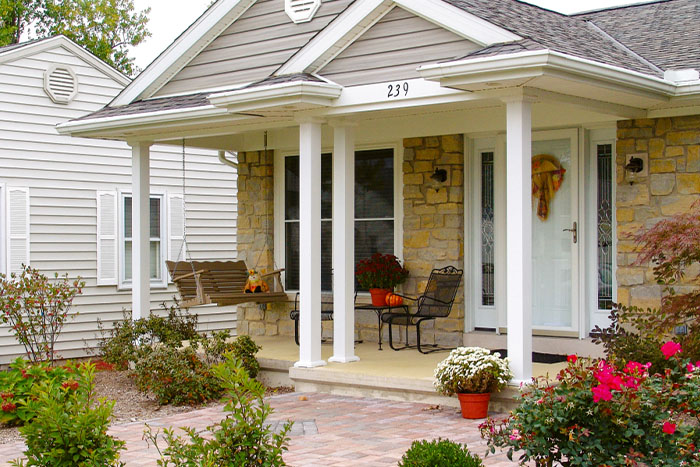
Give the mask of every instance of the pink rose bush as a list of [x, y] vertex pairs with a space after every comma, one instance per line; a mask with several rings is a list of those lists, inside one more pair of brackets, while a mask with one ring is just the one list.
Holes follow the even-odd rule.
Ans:
[[525, 388], [520, 406], [507, 418], [500, 420], [489, 419], [480, 426], [482, 436], [487, 439], [490, 452], [495, 452], [497, 448], [506, 449], [511, 460], [517, 452], [521, 464], [577, 466], [583, 465], [634, 466], [690, 466], [700, 464], [700, 361], [694, 363], [684, 360], [681, 346], [674, 342], [665, 342], [659, 350], [668, 359], [671, 366], [662, 373], [650, 374], [651, 364], [629, 361], [621, 368], [607, 361], [568, 357], [568, 366], [557, 375], [558, 384], [553, 385], [539, 378]]

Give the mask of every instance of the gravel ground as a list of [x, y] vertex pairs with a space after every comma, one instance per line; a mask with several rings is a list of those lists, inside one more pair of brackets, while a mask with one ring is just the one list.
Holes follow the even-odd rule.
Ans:
[[[115, 401], [113, 412], [113, 423], [120, 423], [142, 421], [165, 417], [171, 415], [195, 410], [219, 404], [219, 401], [214, 401], [198, 406], [175, 406], [169, 405], [159, 406], [154, 396], [140, 392], [133, 381], [128, 376], [128, 371], [102, 371], [95, 374], [95, 386], [98, 397]], [[19, 441], [21, 437], [16, 427], [10, 427], [0, 426], [0, 444], [4, 444]], [[274, 388], [266, 390], [268, 394], [293, 392], [293, 388]]]

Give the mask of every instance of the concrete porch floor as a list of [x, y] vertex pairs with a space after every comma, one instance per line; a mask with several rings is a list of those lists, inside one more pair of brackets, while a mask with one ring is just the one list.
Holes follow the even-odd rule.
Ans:
[[[448, 350], [425, 355], [414, 349], [393, 351], [386, 342], [380, 352], [376, 341], [356, 344], [355, 352], [361, 361], [346, 364], [329, 362], [326, 366], [310, 369], [292, 367], [299, 356], [299, 350], [292, 337], [277, 336], [272, 337], [254, 337], [255, 342], [262, 346], [262, 350], [257, 354], [262, 370], [260, 378], [267, 384], [275, 386], [293, 386], [297, 392], [317, 392], [341, 395], [379, 398], [401, 401], [420, 402], [455, 407], [459, 406], [456, 397], [446, 397], [439, 394], [433, 388], [433, 372], [438, 363], [448, 355]], [[491, 411], [507, 411], [517, 405], [518, 388], [514, 386], [492, 396]], [[567, 363], [537, 364], [533, 365], [533, 375], [553, 378]], [[327, 361], [333, 354], [332, 343], [322, 344], [322, 358]]]

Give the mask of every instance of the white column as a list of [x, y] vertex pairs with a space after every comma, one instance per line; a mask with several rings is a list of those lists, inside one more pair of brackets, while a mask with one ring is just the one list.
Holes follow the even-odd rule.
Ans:
[[299, 328], [300, 336], [299, 361], [295, 363], [295, 367], [318, 367], [326, 364], [321, 355], [321, 122], [317, 120], [305, 120], [300, 123], [299, 191], [300, 203], [300, 313]]
[[139, 142], [130, 144], [132, 151], [132, 319], [136, 320], [149, 315], [150, 309], [150, 176], [149, 159], [150, 143]]
[[516, 383], [529, 381], [532, 376], [532, 229], [531, 186], [531, 103], [521, 97], [506, 101], [507, 109], [507, 155], [506, 159], [507, 199], [506, 206], [507, 226], [506, 230], [507, 254], [507, 342], [508, 354]]
[[334, 342], [333, 355], [328, 361], [344, 363], [359, 361], [359, 357], [354, 355], [354, 228], [355, 143], [355, 124], [343, 122], [334, 125], [333, 178], [333, 228], [332, 249], [334, 308]]

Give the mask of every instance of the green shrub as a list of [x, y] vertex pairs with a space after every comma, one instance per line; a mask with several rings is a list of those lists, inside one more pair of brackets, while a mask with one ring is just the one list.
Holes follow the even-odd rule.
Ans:
[[292, 422], [286, 422], [279, 433], [274, 433], [265, 422], [273, 409], [263, 401], [264, 387], [248, 375], [242, 364], [228, 353], [224, 362], [215, 366], [213, 371], [227, 392], [229, 399], [224, 409], [228, 413], [224, 421], [206, 428], [212, 435], [205, 438], [192, 428], [184, 428], [188, 439], [176, 436], [173, 429], [164, 429], [164, 436], [167, 446], [162, 452], [158, 445], [158, 432], [154, 434], [148, 425], [143, 437], [155, 446], [160, 454], [159, 466], [199, 466], [203, 467], [226, 466], [285, 466], [282, 455], [287, 449], [289, 439], [287, 435], [291, 428]]
[[466, 446], [446, 439], [440, 439], [429, 441], [426, 440], [414, 441], [409, 449], [406, 451], [398, 465], [401, 467], [478, 467], [483, 465], [481, 459], [477, 456], [470, 453]]
[[0, 371], [0, 423], [8, 425], [21, 425], [29, 421], [36, 415], [35, 408], [36, 404], [30, 403], [33, 389], [40, 386], [60, 387], [62, 383], [72, 378], [75, 366], [70, 363], [64, 367], [52, 367], [48, 362], [33, 364], [21, 358], [17, 358], [7, 371]]
[[123, 465], [119, 460], [119, 451], [124, 449], [125, 442], [117, 440], [107, 434], [114, 402], [94, 401], [94, 365], [88, 364], [75, 369], [71, 379], [66, 381], [59, 386], [45, 382], [34, 386], [31, 395], [36, 398], [36, 417], [29, 423], [20, 429], [27, 447], [24, 453], [27, 459], [13, 461], [11, 465], [20, 466], [64, 467], [81, 466], [112, 466]]
[[194, 347], [177, 348], [168, 346], [157, 346], [151, 351], [144, 354], [136, 363], [133, 372], [137, 386], [144, 392], [150, 391], [157, 397], [159, 404], [194, 405], [219, 397], [222, 391], [222, 387], [219, 379], [215, 377], [208, 365], [198, 357]]
[[155, 344], [179, 347], [183, 341], [197, 339], [198, 337], [197, 331], [198, 317], [179, 307], [179, 303], [175, 301], [173, 305], [161, 304], [162, 309], [168, 313], [164, 317], [152, 313], [147, 317], [132, 321], [130, 312], [125, 311], [123, 320], [114, 323], [114, 327], [109, 331], [105, 331], [101, 322], [99, 325], [102, 335], [99, 345], [99, 351], [106, 362], [114, 364], [120, 371], [128, 368], [129, 362], [134, 363]]
[[240, 361], [243, 367], [248, 373], [251, 378], [256, 378], [260, 370], [260, 365], [254, 355], [263, 347], [256, 344], [251, 337], [245, 335], [239, 336], [234, 340], [230, 342], [230, 333], [227, 329], [213, 333], [211, 337], [204, 333], [191, 343], [193, 346], [198, 345], [206, 360], [211, 365], [219, 363], [225, 360], [225, 354], [230, 353], [236, 359]]

